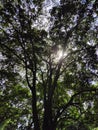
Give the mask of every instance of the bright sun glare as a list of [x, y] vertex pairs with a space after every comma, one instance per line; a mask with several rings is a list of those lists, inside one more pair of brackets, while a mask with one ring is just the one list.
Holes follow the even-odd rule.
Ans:
[[56, 56], [55, 60], [58, 61], [62, 58], [67, 56], [67, 53], [63, 53], [63, 50], [59, 50], [56, 55]]
[[63, 51], [61, 50], [60, 49], [57, 53], [57, 58], [58, 60], [62, 58], [63, 54]]

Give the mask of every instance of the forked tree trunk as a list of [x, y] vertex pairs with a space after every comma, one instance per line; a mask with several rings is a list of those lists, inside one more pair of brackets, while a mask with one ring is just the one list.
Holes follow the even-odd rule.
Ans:
[[56, 130], [56, 128], [53, 122], [50, 122], [52, 121], [48, 118], [49, 116], [45, 117], [44, 116], [43, 129], [41, 130]]
[[36, 100], [32, 95], [32, 110], [33, 118], [34, 126], [34, 130], [40, 130], [40, 128], [38, 116], [36, 105]]
[[44, 109], [45, 109], [44, 112], [43, 127], [42, 130], [56, 130], [56, 128], [52, 120], [53, 116], [52, 118], [52, 107], [51, 102], [49, 103], [50, 102], [46, 103]]

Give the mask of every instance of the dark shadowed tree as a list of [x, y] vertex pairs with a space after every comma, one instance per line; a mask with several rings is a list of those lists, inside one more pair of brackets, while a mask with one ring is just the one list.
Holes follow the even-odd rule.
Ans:
[[[16, 0], [11, 1], [2, 2], [0, 9], [1, 22], [0, 27], [1, 32], [0, 33], [1, 37], [0, 52], [1, 62], [0, 71], [0, 82], [1, 86], [0, 91], [0, 101], [2, 105], [0, 112], [1, 113], [0, 120], [2, 122], [10, 118], [9, 124], [6, 129], [24, 129], [28, 130], [32, 129], [37, 130], [71, 130], [69, 129], [78, 130], [86, 129], [97, 127], [98, 113], [97, 109], [98, 87], [98, 59], [97, 36], [97, 27], [98, 23], [97, 12], [97, 1], [77, 1], [61, 0], [59, 4], [54, 6], [50, 11], [47, 10], [45, 15], [44, 5], [43, 0], [38, 1], [36, 0]], [[44, 25], [45, 20], [50, 24]]]

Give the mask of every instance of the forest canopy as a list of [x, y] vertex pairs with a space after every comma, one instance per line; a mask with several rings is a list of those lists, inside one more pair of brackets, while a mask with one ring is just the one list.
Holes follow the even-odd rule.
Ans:
[[0, 2], [0, 125], [1, 129], [12, 130], [94, 130], [98, 129], [98, 61], [98, 40], [97, 42], [98, 34], [98, 4], [97, 0], [62, 0], [56, 1], [52, 0], [48, 1], [40, 0], [6, 0]]

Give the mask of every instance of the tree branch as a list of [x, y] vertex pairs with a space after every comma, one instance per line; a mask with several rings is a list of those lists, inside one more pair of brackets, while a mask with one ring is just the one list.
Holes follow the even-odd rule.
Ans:
[[54, 122], [58, 121], [57, 120], [63, 113], [67, 108], [73, 104], [73, 99], [74, 101], [75, 97], [84, 93], [87, 93], [92, 91], [96, 92], [98, 90], [95, 88], [91, 89], [82, 90], [78, 92], [73, 95], [72, 96], [68, 102], [68, 103], [61, 106], [59, 108], [57, 111], [57, 113], [54, 119]]
[[[8, 50], [13, 54], [21, 61], [24, 63], [24, 60], [18, 55], [17, 55], [13, 49], [8, 47], [7, 45], [3, 44], [1, 44], [1, 48], [3, 49], [6, 48]], [[5, 52], [5, 54], [6, 54], [6, 53]], [[4, 48], [3, 48], [3, 47], [4, 47]]]

